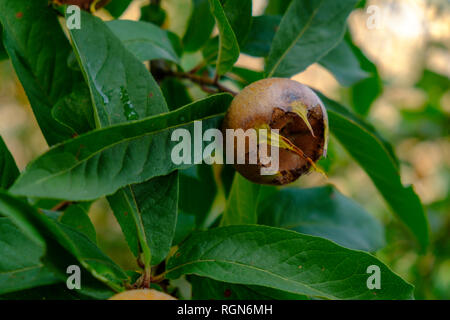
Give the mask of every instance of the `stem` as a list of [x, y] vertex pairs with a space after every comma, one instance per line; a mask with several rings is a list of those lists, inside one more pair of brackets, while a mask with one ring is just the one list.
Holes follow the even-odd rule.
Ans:
[[[167, 71], [167, 75], [170, 75], [182, 79], [187, 79], [195, 83], [199, 84], [202, 89], [206, 92], [210, 93], [225, 92], [229, 93], [236, 97], [237, 93], [223, 85], [219, 83], [218, 78], [212, 79], [208, 77], [201, 76], [190, 72], [175, 72]], [[216, 91], [212, 91], [209, 87], [213, 87], [217, 89]]]
[[70, 201], [63, 201], [59, 203], [52, 208], [51, 207], [51, 211], [62, 211], [66, 209], [66, 208], [72, 204], [72, 202]]

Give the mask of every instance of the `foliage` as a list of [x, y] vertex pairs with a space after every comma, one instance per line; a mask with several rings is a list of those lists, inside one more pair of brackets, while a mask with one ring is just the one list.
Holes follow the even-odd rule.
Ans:
[[[89, 12], [81, 12], [81, 29], [70, 29], [67, 37], [58, 19], [70, 19], [72, 13], [59, 17], [66, 7], [56, 8], [44, 0], [0, 0], [0, 26], [3, 30], [0, 60], [8, 56], [27, 95], [36, 119], [51, 149], [34, 159], [21, 174], [6, 146], [0, 137], [0, 298], [44, 297], [55, 289], [66, 299], [92, 298], [104, 299], [133, 285], [148, 286], [150, 282], [163, 282], [166, 289], [178, 278], [186, 276], [193, 289], [192, 298], [222, 299], [224, 291], [231, 289], [234, 299], [413, 299], [413, 287], [373, 254], [386, 244], [384, 226], [360, 205], [330, 185], [314, 188], [279, 188], [256, 185], [246, 180], [231, 168], [218, 165], [176, 165], [170, 159], [174, 144], [170, 137], [174, 129], [182, 127], [194, 133], [194, 121], [202, 121], [203, 129], [218, 128], [236, 90], [265, 77], [291, 77], [317, 62], [330, 71], [342, 85], [350, 88], [352, 108], [359, 114], [319, 93], [329, 113], [330, 133], [367, 174], [394, 214], [417, 241], [416, 251], [425, 251], [429, 243], [428, 220], [421, 201], [411, 186], [403, 186], [394, 147], [363, 117], [382, 90], [377, 68], [353, 42], [347, 30], [347, 18], [358, 4], [358, 0], [270, 1], [264, 16], [252, 17], [252, 0], [192, 0], [184, 31], [166, 29], [173, 12], [157, 2], [143, 8], [141, 21], [118, 20], [132, 1], [114, 0], [105, 8], [116, 20], [106, 22]], [[98, 245], [96, 231], [88, 214], [92, 201], [105, 197], [141, 270], [137, 276], [113, 261]], [[75, 264], [82, 268], [82, 290], [73, 293], [64, 287], [67, 266]], [[265, 71], [257, 71], [235, 66], [241, 52], [265, 59]], [[382, 287], [372, 291], [367, 286], [367, 267], [377, 265], [381, 271]]]

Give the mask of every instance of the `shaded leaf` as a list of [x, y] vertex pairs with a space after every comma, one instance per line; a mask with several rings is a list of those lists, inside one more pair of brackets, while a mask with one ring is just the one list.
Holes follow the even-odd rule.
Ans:
[[[16, 72], [25, 90], [38, 123], [47, 141], [51, 145], [70, 138], [73, 131], [62, 125], [52, 117], [51, 112], [53, 105], [72, 92], [75, 85], [83, 81], [82, 74], [78, 71], [70, 69], [67, 64], [67, 60], [72, 50], [68, 41], [59, 24], [56, 11], [51, 8], [46, 1], [38, 1], [18, 0], [14, 1], [0, 0], [0, 21], [4, 29], [3, 36], [5, 47], [10, 57]], [[80, 108], [84, 107], [80, 104]]]
[[226, 16], [235, 35], [239, 45], [243, 44], [247, 38], [249, 34], [252, 23], [252, 0], [222, 0], [221, 3]]
[[221, 225], [225, 226], [230, 225], [257, 224], [257, 206], [259, 193], [261, 186], [251, 182], [239, 174], [235, 174], [230, 194], [228, 198], [224, 214], [222, 220]]
[[131, 120], [135, 120], [147, 115], [166, 111], [167, 107], [159, 87], [141, 62], [130, 52], [124, 46], [102, 20], [82, 10], [81, 17], [83, 28], [70, 30], [75, 50], [86, 76], [95, 108], [95, 118], [97, 126], [106, 126]]
[[[0, 294], [18, 291], [39, 286], [56, 283], [60, 281], [49, 269], [44, 266], [40, 260], [44, 253], [45, 249], [31, 240], [23, 233], [16, 226], [10, 219], [1, 216], [0, 221]], [[5, 208], [0, 204], [0, 214], [5, 213]]]
[[125, 20], [114, 20], [105, 23], [117, 37], [121, 40], [125, 47], [137, 57], [140, 61], [144, 61], [158, 59], [163, 59], [177, 63], [179, 63], [179, 58], [171, 42], [170, 37], [177, 37], [176, 35], [164, 30], [149, 22]]
[[97, 243], [96, 235], [96, 231], [94, 226], [91, 221], [88, 214], [91, 205], [90, 201], [85, 203], [80, 203], [69, 206], [60, 217], [60, 223], [70, 226], [75, 229], [79, 232], [87, 236], [93, 243]]
[[8, 189], [14, 182], [19, 175], [19, 171], [16, 164], [14, 159], [8, 149], [2, 138], [0, 136], [0, 189]]
[[215, 18], [218, 26], [219, 32], [219, 46], [217, 62], [216, 66], [217, 74], [222, 75], [229, 71], [233, 66], [239, 57], [239, 46], [236, 37], [232, 28], [229, 22], [222, 6], [219, 0], [209, 0], [211, 11]]
[[266, 287], [247, 285], [242, 285], [222, 282], [203, 277], [191, 276], [189, 279], [192, 284], [192, 288], [193, 300], [270, 300], [306, 300], [305, 296], [290, 293]]
[[214, 177], [212, 166], [205, 164], [199, 165], [180, 171], [180, 189], [179, 208], [183, 213], [195, 216], [196, 225], [200, 227], [203, 223], [213, 204], [218, 190]]
[[347, 17], [353, 9], [358, 0], [344, 0], [340, 1], [328, 0], [311, 1], [307, 0], [293, 0], [284, 15], [279, 28], [275, 35], [270, 53], [267, 61], [266, 70], [268, 77], [289, 77], [304, 70], [313, 63], [318, 61], [337, 45], [344, 35]]
[[192, 3], [193, 4], [192, 13], [188, 23], [188, 26], [186, 32], [183, 37], [184, 50], [188, 52], [198, 51], [209, 39], [214, 27], [215, 23], [214, 17], [210, 11], [209, 0], [193, 0]]
[[427, 248], [429, 241], [429, 234], [427, 217], [421, 202], [414, 190], [412, 186], [404, 187], [401, 181], [398, 165], [383, 141], [378, 138], [371, 129], [365, 126], [363, 122], [359, 120], [345, 108], [337, 103], [319, 94], [327, 109], [329, 118], [330, 127], [330, 131], [366, 172], [373, 182], [392, 210], [408, 228], [412, 231], [422, 248]]
[[369, 74], [362, 69], [359, 62], [357, 58], [353, 53], [351, 48], [345, 40], [342, 40], [338, 45], [319, 61], [320, 64], [331, 72], [341, 85], [346, 86], [351, 86], [369, 77]]
[[162, 261], [169, 252], [175, 232], [177, 216], [178, 176], [176, 171], [167, 177], [163, 176], [154, 178], [145, 183], [129, 186], [118, 191], [118, 193], [108, 198], [127, 241], [133, 254], [137, 256], [144, 245], [150, 247], [150, 253], [143, 252], [145, 254], [151, 254], [151, 264], [156, 265]]
[[[73, 257], [97, 279], [116, 290], [122, 290], [124, 282], [129, 280], [125, 272], [110, 259], [92, 242], [83, 234], [68, 226], [60, 223], [38, 212], [23, 201], [16, 199], [5, 193], [0, 192], [0, 212], [10, 218], [13, 223], [20, 228], [23, 233], [41, 247], [47, 250], [46, 257], [51, 252], [50, 247], [57, 247], [61, 246], [64, 250], [62, 255], [59, 249], [58, 259], [68, 253]], [[64, 267], [64, 273], [67, 266], [71, 264], [69, 260], [65, 259], [63, 263]]]
[[[197, 233], [188, 238], [171, 257], [167, 264], [166, 276], [170, 279], [175, 279], [184, 274], [193, 274], [224, 282], [248, 285], [258, 285], [297, 294], [333, 299], [413, 299], [413, 287], [391, 271], [388, 267], [371, 255], [360, 251], [353, 251], [339, 246], [325, 239], [300, 234], [292, 231], [262, 226], [230, 226]], [[375, 293], [367, 288], [367, 267], [372, 265], [379, 266], [384, 285]]]
[[281, 21], [282, 17], [277, 15], [264, 15], [262, 16], [258, 16], [253, 18], [253, 22], [251, 26], [250, 32], [247, 40], [241, 48], [242, 52], [252, 56], [259, 57], [265, 57], [269, 55], [273, 39]]
[[269, 196], [258, 205], [258, 224], [284, 228], [311, 235], [318, 236], [331, 240], [347, 248], [369, 251], [375, 251], [384, 245], [384, 231], [382, 225], [368, 213], [358, 204], [344, 196], [331, 186], [320, 187], [308, 189], [290, 188], [283, 189]]
[[133, 0], [113, 0], [115, 1], [110, 1], [105, 7], [110, 13], [113, 17], [117, 18], [121, 16], [128, 7], [132, 1]]

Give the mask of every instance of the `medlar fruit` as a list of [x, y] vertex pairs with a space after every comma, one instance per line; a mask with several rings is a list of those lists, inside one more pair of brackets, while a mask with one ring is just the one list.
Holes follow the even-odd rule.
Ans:
[[109, 0], [53, 0], [53, 4], [54, 3], [58, 5], [76, 5], [81, 8], [81, 9], [86, 11], [90, 11], [91, 7], [91, 6], [95, 5], [95, 9], [99, 9], [103, 7], [111, 1]]
[[[226, 129], [242, 130], [266, 128], [270, 135], [270, 129], [279, 129], [278, 139], [279, 142], [275, 149], [279, 152], [279, 170], [269, 175], [261, 175], [261, 168], [269, 165], [263, 163], [258, 155], [256, 164], [250, 164], [248, 160], [249, 156], [248, 139], [246, 145], [245, 164], [234, 164], [237, 171], [250, 181], [261, 184], [282, 185], [293, 182], [312, 168], [317, 169], [315, 164], [321, 157], [326, 155], [328, 135], [328, 119], [326, 109], [317, 95], [308, 87], [298, 82], [289, 79], [277, 78], [271, 78], [258, 81], [248, 86], [235, 97], [224, 119], [223, 130], [226, 136]], [[227, 145], [225, 150], [234, 150], [235, 160], [237, 155], [237, 138], [235, 137], [233, 146]], [[266, 148], [270, 157], [271, 145]], [[258, 149], [262, 142], [258, 136]], [[264, 141], [270, 144], [271, 139], [266, 138]]]
[[108, 299], [111, 300], [175, 300], [177, 299], [163, 292], [158, 291], [153, 289], [133, 289], [135, 290], [130, 290], [119, 293]]

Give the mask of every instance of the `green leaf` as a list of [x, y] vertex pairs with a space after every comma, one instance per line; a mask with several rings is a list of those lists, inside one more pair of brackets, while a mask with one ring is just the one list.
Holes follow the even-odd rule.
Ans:
[[113, 0], [115, 1], [111, 1], [106, 5], [105, 9], [106, 8], [114, 18], [118, 18], [119, 17], [123, 14], [128, 7], [132, 1], [133, 0]]
[[371, 75], [362, 69], [358, 60], [347, 42], [343, 40], [331, 51], [319, 61], [320, 64], [331, 72], [339, 82], [342, 86], [351, 86], [369, 77]]
[[165, 10], [162, 8], [157, 4], [156, 4], [151, 3], [142, 7], [141, 8], [141, 15], [140, 20], [150, 22], [156, 25], [161, 27], [164, 23], [166, 20], [167, 15]]
[[268, 15], [264, 15], [262, 16], [258, 16], [253, 18], [253, 22], [247, 40], [241, 48], [242, 52], [252, 56], [259, 57], [265, 57], [269, 55], [273, 39], [281, 21], [281, 16], [276, 15], [272, 16]]
[[218, 75], [222, 75], [229, 71], [233, 67], [234, 63], [238, 60], [240, 52], [238, 42], [229, 21], [219, 0], [209, 0], [211, 11], [215, 18], [218, 26], [219, 32], [219, 48], [216, 69]]
[[184, 170], [180, 171], [180, 189], [179, 208], [183, 213], [195, 216], [196, 224], [198, 227], [202, 226], [207, 215], [211, 209], [217, 193], [218, 189], [214, 178], [213, 167], [206, 164], [200, 164]]
[[95, 228], [90, 219], [88, 214], [91, 204], [90, 202], [80, 203], [69, 206], [64, 212], [60, 218], [60, 223], [70, 226], [75, 229], [79, 232], [87, 236], [92, 243], [97, 243], [97, 239], [96, 232]]
[[340, 1], [330, 0], [320, 0], [316, 1], [302, 0], [293, 0], [286, 12], [282, 20], [279, 28], [274, 38], [270, 54], [267, 61], [266, 70], [268, 77], [289, 77], [304, 70], [313, 63], [318, 61], [337, 45], [344, 35], [346, 23], [346, 19], [355, 6], [358, 0], [344, 0]]
[[135, 120], [148, 114], [153, 114], [166, 111], [167, 107], [159, 87], [141, 62], [130, 52], [124, 46], [121, 42], [105, 24], [102, 20], [83, 11], [81, 17], [83, 28], [70, 30], [75, 50], [87, 79], [95, 107], [94, 113], [97, 126], [106, 126], [131, 120]]
[[213, 280], [209, 278], [204, 278], [195, 276], [191, 276], [189, 279], [192, 285], [193, 300], [273, 300], [306, 300], [305, 296], [290, 293], [266, 287], [246, 285], [242, 285], [222, 282]]
[[[166, 278], [175, 279], [184, 274], [192, 274], [220, 281], [239, 284], [263, 286], [292, 293], [331, 299], [413, 299], [413, 287], [391, 271], [388, 267], [371, 255], [360, 251], [353, 251], [339, 246], [329, 240], [300, 234], [292, 231], [262, 226], [230, 226], [197, 233], [188, 238], [171, 257], [167, 264]], [[375, 291], [367, 289], [368, 273], [366, 269], [374, 264], [380, 268], [382, 288]]]
[[226, 16], [233, 31], [235, 35], [239, 45], [242, 45], [248, 37], [252, 23], [252, 0], [222, 0], [221, 3]]
[[261, 186], [251, 182], [239, 174], [235, 174], [230, 194], [227, 201], [226, 207], [221, 224], [222, 226], [230, 225], [257, 224], [257, 209], [258, 197]]
[[345, 108], [337, 103], [319, 94], [327, 109], [329, 118], [330, 127], [330, 131], [366, 172], [373, 182], [392, 210], [400, 219], [413, 233], [422, 247], [425, 248], [429, 245], [429, 229], [426, 214], [419, 198], [415, 192], [412, 186], [404, 187], [401, 181], [398, 165], [383, 141], [379, 139], [377, 135], [361, 121]]
[[121, 226], [126, 239], [134, 255], [138, 257], [139, 251], [139, 247], [144, 245], [150, 247], [151, 257], [151, 263], [155, 265], [159, 264], [167, 255], [170, 249], [175, 232], [177, 216], [178, 176], [176, 171], [167, 177], [159, 177], [152, 179], [145, 183], [129, 186], [118, 191], [118, 193], [108, 199]]
[[73, 136], [82, 134], [92, 130], [95, 128], [95, 122], [89, 90], [85, 84], [86, 83], [80, 83], [74, 87], [74, 91], [63, 98], [56, 103], [52, 110], [52, 114], [53, 118], [70, 129]]
[[[56, 283], [60, 281], [49, 269], [44, 266], [40, 260], [44, 253], [44, 248], [32, 241], [23, 233], [16, 226], [9, 218], [1, 217], [0, 220], [0, 294], [23, 290], [34, 287]], [[5, 208], [0, 204], [0, 214], [5, 212]]]
[[0, 61], [6, 59], [8, 59], [8, 55], [4, 47], [2, 39], [3, 28], [2, 27], [0, 23]]
[[160, 86], [170, 110], [175, 110], [192, 102], [192, 99], [186, 87], [181, 80], [173, 77], [165, 77], [163, 81], [161, 82]]
[[125, 47], [137, 57], [141, 61], [160, 59], [164, 59], [178, 64], [180, 61], [169, 37], [177, 37], [176, 35], [160, 28], [152, 23], [140, 21], [120, 20], [114, 20], [105, 23], [110, 28], [114, 35], [120, 39]]
[[166, 175], [175, 170], [189, 167], [189, 164], [175, 165], [171, 159], [172, 147], [180, 143], [171, 141], [171, 131], [178, 127], [185, 126], [190, 131], [191, 137], [195, 139], [193, 120], [202, 120], [203, 131], [212, 127], [217, 128], [222, 117], [232, 100], [232, 96], [228, 94], [217, 94], [191, 104], [175, 111], [137, 121], [117, 125], [97, 130], [80, 136], [54, 147], [31, 163], [12, 187], [11, 192], [16, 194], [48, 198], [70, 200], [93, 200], [105, 195], [112, 194], [120, 188], [130, 184], [143, 182], [157, 176]]
[[[67, 60], [72, 50], [68, 41], [59, 24], [56, 11], [49, 6], [47, 1], [38, 1], [18, 0], [14, 1], [0, 0], [0, 22], [3, 26], [4, 44], [19, 78], [30, 101], [34, 113], [45, 138], [50, 145], [68, 139], [72, 136], [72, 131], [55, 120], [51, 114], [52, 107], [59, 101], [72, 92], [75, 85], [83, 81], [82, 74], [78, 71], [70, 69], [67, 64]], [[82, 103], [78, 107], [83, 108]]]
[[[20, 228], [23, 233], [43, 248], [47, 250], [47, 255], [51, 247], [60, 246], [73, 257], [97, 279], [116, 290], [123, 290], [123, 283], [129, 279], [124, 271], [110, 259], [92, 242], [83, 234], [69, 226], [61, 223], [39, 212], [21, 200], [16, 199], [3, 192], [0, 192], [0, 212], [8, 217]], [[62, 263], [66, 267], [72, 263], [66, 260]], [[61, 253], [57, 255], [61, 258]]]
[[292, 0], [268, 0], [268, 4], [265, 10], [265, 14], [274, 15], [281, 15], [285, 13]]
[[368, 251], [375, 251], [384, 245], [384, 231], [382, 225], [368, 213], [358, 204], [344, 196], [331, 186], [306, 189], [292, 188], [283, 189], [269, 196], [258, 205], [258, 224], [284, 228], [311, 235], [318, 236], [331, 240], [347, 248]]
[[350, 33], [346, 33], [345, 40], [358, 60], [362, 69], [369, 74], [369, 77], [358, 82], [351, 89], [351, 102], [353, 110], [364, 117], [369, 113], [371, 105], [381, 94], [383, 90], [383, 84], [378, 72], [376, 65], [366, 57], [362, 50], [353, 43]]
[[187, 52], [191, 52], [199, 50], [207, 42], [210, 37], [214, 27], [215, 21], [210, 9], [209, 5], [208, 0], [193, 0], [192, 3], [193, 7], [191, 16], [189, 20], [187, 29], [182, 41], [184, 45], [184, 50]]
[[8, 189], [14, 182], [20, 174], [14, 159], [8, 149], [2, 138], [0, 136], [0, 189]]

